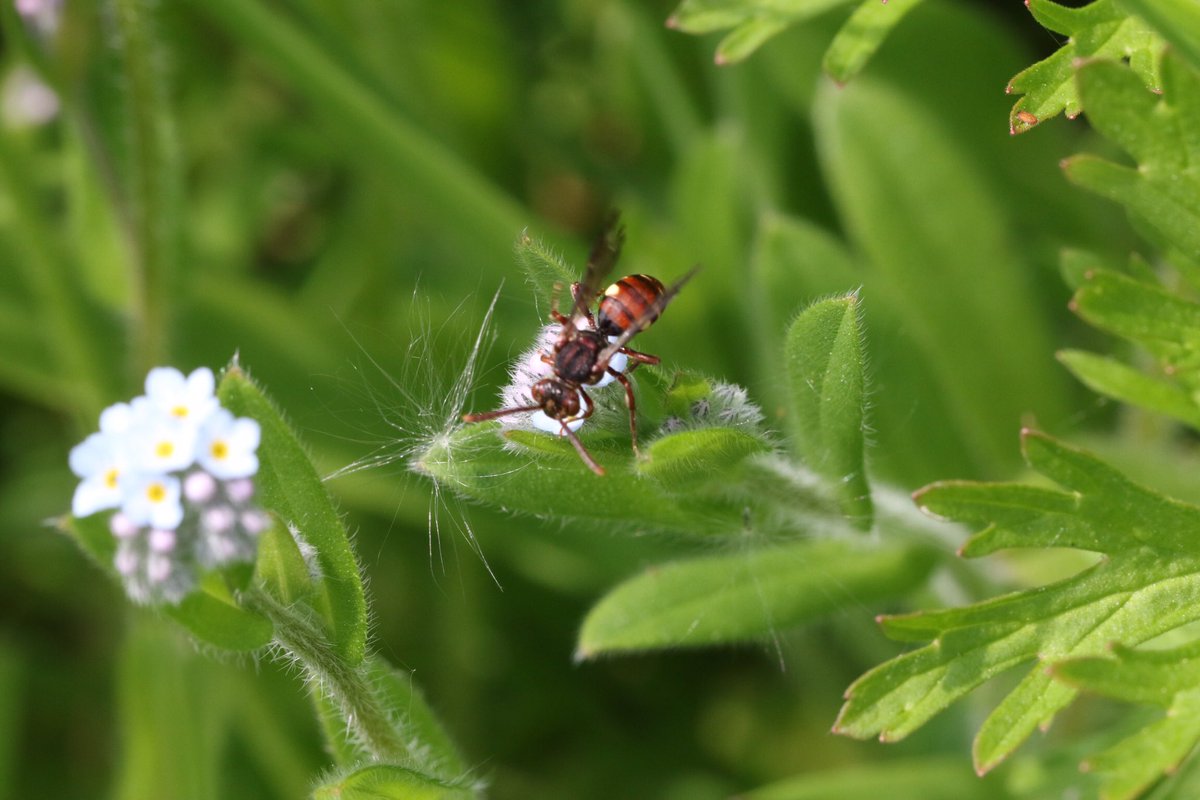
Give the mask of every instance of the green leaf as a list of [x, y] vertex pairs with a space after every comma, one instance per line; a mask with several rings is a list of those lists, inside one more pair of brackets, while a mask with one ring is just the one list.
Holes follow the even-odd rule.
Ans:
[[1107, 558], [1072, 577], [1051, 585], [994, 598], [962, 608], [885, 618], [884, 629], [891, 637], [931, 643], [870, 670], [850, 687], [835, 730], [857, 737], [878, 736], [887, 741], [903, 738], [947, 706], [993, 676], [1022, 664], [1033, 666], [984, 723], [975, 741], [975, 768], [982, 773], [994, 767], [1036, 729], [1048, 725], [1058, 711], [1070, 703], [1078, 690], [1051, 680], [1045, 668], [1069, 659], [1106, 654], [1111, 643], [1138, 644], [1200, 618], [1200, 546], [1194, 534], [1200, 526], [1200, 508], [1171, 500], [1138, 485], [1094, 457], [1040, 434], [1025, 432], [1024, 455], [1029, 466], [1060, 485], [1061, 489], [1014, 484], [944, 483], [925, 488], [915, 498], [924, 511], [983, 527], [963, 549], [966, 555], [982, 555], [1004, 547], [1071, 547], [1106, 553]]
[[279, 601], [288, 604], [297, 602], [313, 590], [313, 583], [299, 546], [285, 525], [276, 520], [259, 538], [258, 551], [255, 568], [258, 578]]
[[924, 800], [964, 800], [999, 797], [1000, 791], [983, 782], [959, 759], [946, 757], [918, 757], [871, 763], [858, 763], [842, 769], [810, 772], [737, 795], [740, 800], [874, 800], [882, 797], [899, 798], [920, 798]]
[[668, 20], [668, 26], [688, 33], [701, 34], [728, 29], [732, 29], [718, 45], [716, 59], [718, 64], [735, 63], [745, 59], [767, 41], [793, 24], [816, 17], [832, 9], [849, 3], [854, 0], [683, 0]]
[[1189, 60], [1194, 68], [1200, 69], [1200, 6], [1192, 0], [1118, 0], [1118, 5], [1148, 23], [1161, 36], [1174, 47], [1176, 51]]
[[637, 465], [638, 473], [655, 479], [665, 490], [673, 492], [695, 490], [707, 485], [728, 480], [733, 469], [744, 459], [752, 455], [769, 451], [769, 447], [762, 439], [731, 428], [702, 428], [664, 436], [652, 442]]
[[875, 547], [849, 541], [822, 539], [783, 545], [757, 547], [747, 552], [697, 558], [657, 566], [614, 588], [589, 612], [581, 628], [576, 657], [584, 659], [607, 653], [670, 647], [711, 645], [761, 639], [775, 631], [816, 619], [844, 606], [850, 596], [857, 603], [869, 604], [898, 596], [923, 582], [934, 561], [928, 551], [906, 546]]
[[837, 34], [824, 55], [823, 68], [832, 79], [843, 84], [858, 74], [880, 46], [889, 33], [908, 13], [921, 4], [922, 0], [892, 0], [885, 2], [878, 0], [863, 0]]
[[202, 582], [201, 589], [188, 595], [176, 606], [162, 606], [163, 613], [186, 628], [200, 640], [224, 649], [239, 652], [248, 652], [260, 649], [270, 642], [273, 630], [271, 622], [259, 615], [238, 607], [232, 598], [220, 591], [223, 585], [212, 579]]
[[527, 283], [533, 288], [535, 297], [549, 301], [554, 297], [556, 292], [563, 292], [559, 302], [562, 307], [569, 307], [571, 300], [569, 290], [570, 284], [579, 279], [579, 272], [570, 268], [562, 256], [542, 240], [532, 237], [527, 231], [523, 231], [514, 244], [514, 252], [518, 263], [525, 275]]
[[564, 518], [624, 521], [639, 529], [651, 526], [693, 532], [729, 532], [740, 528], [740, 517], [715, 518], [688, 507], [633, 471], [627, 443], [584, 438], [584, 443], [607, 473], [597, 477], [581, 462], [568, 440], [535, 431], [513, 430], [501, 435], [498, 423], [481, 423], [463, 427], [431, 444], [415, 463], [413, 467], [468, 497], [512, 511]]
[[1144, 89], [1129, 67], [1106, 61], [1089, 62], [1078, 69], [1079, 92], [1089, 109], [1089, 119], [1095, 128], [1138, 160], [1138, 169], [1130, 169], [1093, 156], [1076, 156], [1063, 163], [1070, 180], [1122, 204], [1142, 227], [1155, 234], [1167, 248], [1176, 248], [1188, 259], [1200, 258], [1200, 178], [1192, 167], [1200, 159], [1200, 76], [1171, 52], [1162, 59], [1162, 93], [1161, 98]]
[[374, 764], [360, 768], [330, 781], [323, 783], [314, 790], [312, 797], [316, 800], [468, 800], [477, 796], [471, 789], [447, 783], [410, 769], [393, 765]]
[[1121, 11], [1113, 0], [1098, 0], [1080, 8], [1070, 8], [1048, 0], [1028, 0], [1027, 5], [1039, 23], [1050, 30], [1068, 37], [1066, 43], [1052, 55], [1017, 74], [1010, 82], [1006, 92], [1023, 94], [1010, 112], [1010, 133], [1020, 133], [1063, 112], [1072, 119], [1087, 107], [1091, 117], [1090, 103], [1082, 96], [1075, 85], [1074, 64], [1080, 58], [1128, 59], [1147, 90], [1162, 86], [1158, 71], [1158, 59], [1164, 47], [1162, 40], [1144, 22]]
[[865, 398], [865, 358], [858, 295], [852, 294], [815, 303], [797, 317], [788, 330], [785, 346], [785, 361], [791, 401], [791, 425], [798, 454], [814, 471], [828, 480], [845, 514], [864, 530], [871, 527], [873, 510], [864, 462]]
[[295, 435], [271, 402], [236, 364], [227, 370], [220, 383], [218, 394], [221, 404], [237, 415], [250, 417], [258, 421], [262, 429], [259, 451], [260, 468], [256, 476], [257, 495], [262, 505], [298, 531], [300, 536], [315, 549], [322, 576], [319, 583], [320, 610], [326, 615], [338, 651], [349, 664], [361, 663], [366, 647], [366, 606], [359, 570], [345, 530], [324, 486]]
[[1134, 798], [1164, 774], [1173, 773], [1200, 741], [1200, 642], [1168, 651], [1138, 650], [1121, 647], [1114, 648], [1114, 658], [1090, 658], [1067, 661], [1055, 666], [1053, 672], [1055, 677], [1076, 687], [1126, 701], [1157, 706], [1166, 709], [1166, 715], [1153, 720], [1101, 753], [1088, 758], [1080, 768], [1101, 775], [1105, 798]]
[[1058, 355], [1059, 360], [1088, 387], [1095, 391], [1120, 401], [1141, 407], [1173, 418], [1200, 430], [1200, 410], [1190, 394], [1173, 383], [1148, 376], [1137, 370], [1113, 359], [1080, 351], [1060, 351]]
[[[160, 607], [162, 613], [174, 620], [202, 641], [226, 650], [245, 652], [258, 650], [270, 642], [273, 626], [264, 616], [237, 607], [219, 575], [213, 574], [205, 577], [198, 588], [182, 600], [177, 606], [165, 605]], [[81, 519], [65, 517], [60, 525], [103, 570], [115, 579], [113, 560], [116, 550], [115, 540], [108, 527], [108, 515], [100, 513]]]

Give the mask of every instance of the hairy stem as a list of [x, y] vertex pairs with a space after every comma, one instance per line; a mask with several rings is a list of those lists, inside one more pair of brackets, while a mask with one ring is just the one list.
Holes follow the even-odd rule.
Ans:
[[300, 665], [309, 679], [340, 708], [353, 739], [373, 760], [418, 768], [421, 764], [367, 675], [366, 661], [354, 668], [340, 657], [326, 635], [314, 624], [308, 615], [294, 607], [283, 605], [262, 589], [252, 588], [241, 597], [244, 606], [269, 618], [275, 626], [274, 641], [287, 657]]

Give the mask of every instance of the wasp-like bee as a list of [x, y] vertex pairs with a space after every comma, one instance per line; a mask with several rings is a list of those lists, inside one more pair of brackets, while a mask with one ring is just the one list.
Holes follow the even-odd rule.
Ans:
[[[539, 412], [558, 424], [560, 434], [568, 437], [586, 465], [599, 476], [605, 474], [580, 441], [572, 427], [594, 413], [594, 404], [584, 387], [597, 387], [615, 379], [624, 387], [630, 420], [631, 444], [637, 454], [636, 413], [635, 395], [626, 374], [640, 364], [659, 364], [659, 357], [627, 348], [628, 341], [654, 323], [686, 282], [698, 271], [696, 266], [668, 288], [651, 275], [630, 275], [617, 280], [600, 294], [599, 289], [617, 261], [625, 236], [614, 215], [591, 249], [583, 280], [570, 286], [574, 304], [570, 316], [560, 313], [555, 302], [550, 318], [560, 326], [549, 350], [542, 353], [540, 359], [551, 367], [552, 374], [533, 383], [529, 391], [533, 403], [463, 416], [465, 422], [478, 422], [523, 412]], [[594, 317], [590, 305], [599, 296], [600, 301]]]

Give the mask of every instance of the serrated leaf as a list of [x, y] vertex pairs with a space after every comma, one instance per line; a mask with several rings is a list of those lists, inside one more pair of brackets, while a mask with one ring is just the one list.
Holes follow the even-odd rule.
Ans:
[[615, 587], [588, 613], [580, 633], [577, 654], [581, 658], [622, 651], [741, 642], [762, 638], [777, 629], [794, 626], [832, 612], [848, 603], [872, 603], [897, 596], [922, 583], [934, 563], [930, 552], [907, 546], [874, 547], [859, 543], [829, 539], [755, 548], [749, 552], [697, 558], [658, 566]]
[[1098, 0], [1080, 8], [1070, 8], [1048, 0], [1028, 0], [1027, 5], [1037, 21], [1050, 30], [1068, 37], [1067, 42], [1052, 55], [1017, 74], [1010, 82], [1007, 91], [1023, 94], [1010, 112], [1010, 133], [1020, 133], [1063, 112], [1073, 118], [1089, 106], [1075, 85], [1074, 64], [1080, 58], [1129, 59], [1146, 89], [1156, 89], [1162, 85], [1156, 67], [1164, 44], [1149, 26], [1119, 9], [1113, 0]]
[[[218, 577], [214, 575], [202, 582], [199, 587], [175, 606], [165, 605], [158, 607], [163, 613], [184, 627], [200, 640], [223, 649], [238, 652], [247, 652], [260, 649], [270, 641], [273, 630], [271, 622], [262, 616], [238, 607], [223, 587]], [[115, 576], [112, 564], [116, 550], [114, 537], [109, 531], [106, 514], [94, 514], [84, 519], [66, 518], [61, 525], [62, 529], [73, 537], [106, 573]]]
[[1106, 559], [1070, 578], [1051, 585], [998, 597], [962, 608], [885, 618], [884, 631], [898, 639], [933, 642], [879, 666], [852, 684], [835, 729], [856, 737], [879, 736], [886, 740], [902, 739], [944, 708], [991, 677], [1016, 666], [1033, 662], [1034, 666], [985, 721], [975, 742], [976, 769], [984, 772], [999, 763], [1033, 731], [1048, 724], [1078, 690], [1048, 679], [1044, 668], [1069, 659], [1104, 654], [1113, 642], [1132, 646], [1200, 618], [1200, 544], [1194, 534], [1200, 526], [1200, 508], [1171, 500], [1137, 485], [1097, 458], [1032, 431], [1023, 437], [1026, 463], [1063, 489], [1006, 484], [943, 483], [926, 488], [915, 497], [924, 510], [985, 528], [965, 548], [973, 556], [1012, 546], [1078, 547], [1107, 553]]
[[1133, 798], [1165, 773], [1173, 772], [1179, 764], [1200, 742], [1200, 645], [1194, 644], [1168, 651], [1136, 650], [1120, 647], [1114, 649], [1115, 658], [1090, 658], [1067, 661], [1055, 666], [1053, 672], [1055, 677], [1075, 687], [1123, 700], [1166, 708], [1166, 716], [1154, 720], [1099, 754], [1088, 758], [1081, 768], [1101, 774], [1105, 798]]
[[791, 25], [817, 16], [854, 0], [683, 0], [668, 20], [668, 26], [688, 33], [701, 34], [733, 29], [717, 46], [716, 63], [726, 64], [744, 60], [768, 40]]
[[828, 480], [846, 515], [862, 528], [870, 528], [873, 510], [864, 465], [865, 394], [865, 358], [858, 296], [852, 294], [815, 303], [798, 316], [787, 331], [785, 346], [785, 363], [791, 401], [791, 422], [799, 455], [816, 472]]
[[1089, 106], [1089, 119], [1094, 127], [1139, 160], [1135, 170], [1092, 156], [1076, 156], [1063, 163], [1069, 179], [1095, 192], [1123, 204], [1134, 219], [1157, 236], [1167, 248], [1176, 248], [1188, 259], [1200, 258], [1200, 178], [1192, 167], [1200, 159], [1200, 76], [1171, 52], [1162, 59], [1162, 97], [1140, 88], [1129, 67], [1101, 60], [1084, 64], [1077, 72], [1080, 95]]
[[449, 784], [414, 770], [394, 765], [376, 764], [360, 768], [317, 787], [313, 792], [313, 800], [468, 800], [477, 796], [471, 789]]
[[893, 29], [906, 15], [920, 4], [923, 0], [892, 0], [885, 2], [878, 0], [863, 0], [836, 35], [826, 51], [823, 60], [823, 69], [834, 81], [845, 83], [858, 74]]
[[1200, 430], [1200, 410], [1190, 394], [1171, 382], [1150, 377], [1135, 369], [1110, 358], [1080, 351], [1061, 351], [1058, 355], [1059, 360], [1088, 387], [1095, 391], [1120, 401], [1141, 407], [1173, 418]]
[[1118, 5], [1148, 23], [1181, 54], [1188, 59], [1193, 67], [1200, 69], [1200, 5], [1192, 0], [1118, 0]]
[[239, 367], [233, 366], [227, 370], [218, 387], [218, 396], [222, 404], [235, 414], [256, 419], [261, 427], [261, 443], [258, 451], [260, 467], [255, 479], [257, 496], [264, 507], [295, 528], [316, 551], [322, 577], [319, 582], [320, 610], [327, 616], [335, 646], [350, 665], [360, 664], [366, 649], [366, 605], [359, 570], [345, 529], [324, 486], [299, 441], [273, 404]]

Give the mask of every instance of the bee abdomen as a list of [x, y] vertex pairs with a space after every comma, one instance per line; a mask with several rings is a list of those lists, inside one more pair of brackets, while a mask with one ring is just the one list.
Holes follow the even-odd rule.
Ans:
[[658, 317], [657, 313], [649, 313], [653, 304], [665, 291], [663, 284], [653, 276], [638, 274], [621, 278], [606, 289], [600, 302], [597, 314], [597, 328], [604, 336], [618, 336], [642, 319], [642, 328], [649, 327]]

